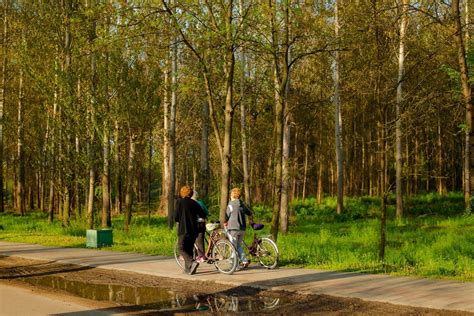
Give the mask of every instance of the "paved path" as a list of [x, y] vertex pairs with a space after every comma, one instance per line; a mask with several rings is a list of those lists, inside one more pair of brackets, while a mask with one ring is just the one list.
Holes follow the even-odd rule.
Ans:
[[191, 276], [185, 275], [179, 270], [173, 258], [161, 256], [153, 256], [93, 249], [73, 248], [60, 248], [0, 241], [0, 255], [21, 257], [31, 259], [54, 261], [108, 269], [119, 270], [172, 278], [187, 279], [191, 278], [202, 281], [211, 281], [234, 286], [249, 286], [265, 289], [294, 291], [306, 294], [323, 294], [344, 297], [353, 297], [371, 301], [386, 302], [396, 304], [438, 309], [458, 310], [474, 313], [474, 282], [461, 282], [404, 277], [318, 270], [283, 268], [269, 270], [252, 265], [246, 270], [237, 272], [231, 275], [224, 275], [217, 272], [212, 265], [201, 264], [196, 275]]

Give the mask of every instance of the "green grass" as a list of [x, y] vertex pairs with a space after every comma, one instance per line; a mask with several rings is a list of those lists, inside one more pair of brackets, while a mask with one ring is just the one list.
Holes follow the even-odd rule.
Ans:
[[[405, 205], [405, 217], [400, 220], [393, 219], [394, 206], [390, 204], [388, 210], [386, 258], [382, 263], [378, 258], [379, 236], [379, 200], [371, 197], [345, 198], [346, 211], [340, 217], [335, 213], [335, 199], [328, 197], [319, 206], [313, 198], [294, 201], [291, 206], [290, 231], [287, 235], [280, 234], [277, 243], [281, 251], [280, 264], [285, 266], [404, 275], [474, 281], [474, 216], [464, 215], [463, 194], [453, 193], [443, 197], [433, 194], [428, 194], [407, 199]], [[85, 247], [85, 225], [78, 221], [72, 221], [70, 227], [64, 229], [59, 220], [48, 226], [46, 214], [31, 212], [23, 218], [10, 213], [0, 214], [0, 224], [3, 228], [0, 232], [0, 240], [33, 243], [52, 246], [75, 247]], [[105, 249], [160, 255], [172, 255], [176, 234], [167, 228], [166, 219], [152, 216], [150, 224], [145, 216], [135, 215], [132, 221], [132, 225], [128, 234], [123, 231], [123, 220], [120, 216], [113, 219], [114, 246]], [[271, 218], [271, 211], [269, 207], [260, 206], [254, 208], [256, 219], [267, 224], [258, 235], [269, 235], [269, 222]], [[252, 232], [248, 230], [246, 240], [251, 242]], [[393, 198], [389, 197], [389, 203], [393, 203]]]

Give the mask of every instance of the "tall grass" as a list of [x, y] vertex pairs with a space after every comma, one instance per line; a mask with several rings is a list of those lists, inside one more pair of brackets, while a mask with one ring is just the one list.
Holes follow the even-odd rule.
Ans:
[[[474, 281], [474, 216], [464, 215], [464, 201], [461, 193], [452, 193], [443, 197], [431, 194], [405, 199], [405, 217], [399, 221], [394, 218], [394, 205], [389, 205], [389, 220], [387, 224], [387, 244], [385, 260], [381, 262], [378, 257], [379, 237], [379, 213], [380, 201], [374, 197], [345, 198], [345, 212], [341, 215], [335, 214], [336, 200], [330, 197], [325, 198], [319, 206], [313, 198], [294, 201], [291, 206], [290, 231], [287, 235], [280, 234], [277, 243], [280, 249], [280, 265], [312, 268], [419, 276]], [[85, 247], [85, 226], [82, 221], [71, 221], [70, 227], [64, 228], [58, 220], [48, 226], [46, 214], [33, 212], [24, 217], [19, 217], [9, 213], [0, 214], [0, 240], [25, 242], [67, 247]], [[111, 250], [163, 255], [171, 255], [176, 238], [175, 231], [168, 230], [166, 219], [152, 216], [150, 223], [145, 216], [135, 215], [127, 235], [123, 229], [123, 217], [113, 218], [114, 243]], [[257, 232], [260, 236], [269, 234], [269, 223], [271, 219], [271, 208], [263, 206], [254, 207], [255, 219], [266, 224], [264, 230]], [[246, 240], [250, 243], [253, 232], [249, 230], [246, 235]], [[394, 202], [393, 197], [389, 197], [389, 204]]]

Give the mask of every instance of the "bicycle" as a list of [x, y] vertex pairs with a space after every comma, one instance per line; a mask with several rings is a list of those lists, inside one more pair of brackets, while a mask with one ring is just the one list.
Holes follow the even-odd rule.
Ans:
[[[238, 258], [237, 253], [232, 243], [226, 239], [219, 227], [220, 227], [219, 223], [208, 223], [206, 226], [206, 233], [207, 249], [205, 252], [205, 257], [204, 262], [214, 265], [219, 272], [226, 274], [231, 274], [236, 270], [238, 263]], [[180, 259], [179, 246], [177, 241], [174, 250], [174, 254], [176, 262], [181, 269], [184, 270], [184, 260]], [[198, 253], [196, 243], [194, 246], [194, 253], [193, 257], [196, 258]]]
[[255, 257], [261, 265], [269, 269], [273, 269], [277, 267], [279, 255], [279, 250], [276, 244], [272, 239], [267, 237], [263, 237], [257, 238], [256, 231], [260, 230], [264, 228], [264, 224], [252, 224], [251, 226], [254, 231], [252, 243], [249, 245], [243, 239], [242, 243], [242, 247], [244, 251], [249, 259]]

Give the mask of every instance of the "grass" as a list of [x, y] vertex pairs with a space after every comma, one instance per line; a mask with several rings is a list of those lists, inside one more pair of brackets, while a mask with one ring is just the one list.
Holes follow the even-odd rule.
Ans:
[[[404, 275], [468, 281], [474, 281], [474, 216], [464, 214], [463, 194], [452, 193], [442, 197], [432, 193], [407, 199], [405, 205], [405, 217], [400, 220], [394, 219], [394, 206], [390, 204], [388, 210], [390, 219], [387, 223], [387, 244], [385, 260], [381, 262], [378, 258], [379, 234], [379, 222], [378, 218], [380, 201], [373, 197], [345, 198], [346, 210], [342, 216], [335, 214], [335, 198], [326, 197], [321, 205], [317, 205], [315, 199], [296, 200], [291, 204], [290, 231], [287, 235], [280, 234], [277, 243], [281, 251], [280, 264], [285, 266]], [[10, 213], [0, 214], [0, 240], [33, 243], [52, 246], [75, 247], [85, 247], [85, 225], [80, 221], [71, 221], [70, 227], [63, 228], [59, 220], [48, 226], [46, 214], [31, 211], [26, 217], [15, 216]], [[165, 218], [152, 216], [150, 224], [145, 216], [135, 215], [132, 221], [132, 225], [128, 234], [123, 231], [123, 220], [120, 216], [113, 219], [114, 245], [109, 250], [143, 253], [158, 255], [171, 255], [177, 234], [167, 228]], [[267, 224], [263, 231], [258, 231], [259, 236], [269, 234], [269, 222], [271, 218], [271, 209], [263, 206], [253, 208], [258, 220]], [[252, 232], [248, 231], [245, 239], [251, 242]], [[394, 203], [391, 196], [388, 203]]]

